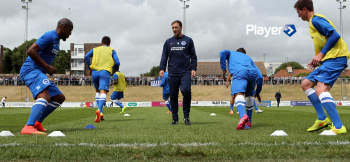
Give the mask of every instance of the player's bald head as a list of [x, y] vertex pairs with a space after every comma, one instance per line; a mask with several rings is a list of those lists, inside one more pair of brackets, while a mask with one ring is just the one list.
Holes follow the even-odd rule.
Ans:
[[73, 28], [73, 24], [69, 19], [65, 18], [64, 18], [60, 20], [59, 19], [57, 26], [57, 28], [61, 28], [65, 26]]

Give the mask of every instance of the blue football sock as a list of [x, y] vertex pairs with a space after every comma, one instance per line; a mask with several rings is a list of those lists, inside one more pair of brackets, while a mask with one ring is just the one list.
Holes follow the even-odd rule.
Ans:
[[231, 104], [230, 105], [230, 111], [233, 111], [233, 106], [235, 105]]
[[237, 109], [240, 115], [240, 119], [241, 118], [246, 114], [245, 109], [245, 105], [246, 103], [244, 99], [243, 95], [237, 95], [236, 99], [235, 100]]
[[105, 103], [106, 99], [106, 95], [107, 94], [104, 93], [100, 94], [99, 102], [98, 103], [98, 107], [100, 111], [100, 113], [105, 113], [103, 111], [103, 107]]
[[256, 104], [255, 100], [253, 100], [254, 104], [254, 107], [257, 112], [258, 108]]
[[118, 105], [121, 109], [124, 108], [124, 107], [121, 100], [119, 99], [113, 103], [117, 104], [115, 105]]
[[169, 110], [169, 111], [173, 111], [171, 110], [170, 101], [167, 101], [165, 102]]
[[336, 108], [336, 103], [335, 105], [334, 100], [333, 98], [329, 92], [324, 92], [320, 94], [319, 98], [322, 104], [322, 105], [325, 109], [329, 115], [333, 123], [333, 125], [337, 128], [335, 129], [340, 129], [343, 125], [343, 123], [342, 123]]
[[38, 98], [34, 104], [31, 110], [31, 113], [28, 120], [26, 125], [29, 125], [34, 126], [35, 123], [38, 119], [41, 114], [42, 110], [47, 106], [47, 101], [43, 98]]
[[43, 109], [41, 114], [38, 119], [38, 122], [43, 122], [44, 119], [50, 114], [58, 107], [60, 106], [60, 104], [54, 101], [50, 101], [52, 102], [48, 103], [48, 105]]
[[324, 120], [326, 119], [326, 115], [324, 111], [321, 103], [319, 98], [316, 94], [315, 90], [312, 88], [311, 88], [307, 90], [306, 89], [305, 93], [308, 97], [310, 101], [313, 105], [315, 109], [317, 114], [318, 120]]

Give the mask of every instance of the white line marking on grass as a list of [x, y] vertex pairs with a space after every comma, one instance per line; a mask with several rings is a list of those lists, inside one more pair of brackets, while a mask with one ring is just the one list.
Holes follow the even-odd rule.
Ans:
[[18, 146], [22, 144], [14, 143], [10, 143], [8, 144], [0, 144], [0, 147], [13, 146]]
[[195, 143], [197, 142], [191, 143], [185, 143], [173, 144], [169, 143], [165, 142], [167, 143], [159, 143], [161, 144], [153, 143], [133, 143], [135, 144], [127, 143], [109, 144], [101, 144], [83, 143], [76, 144], [60, 143], [56, 143], [55, 146], [82, 146], [99, 147], [148, 147], [165, 146], [186, 146], [192, 146], [194, 147], [214, 145], [219, 145], [219, 143]]
[[[176, 143], [174, 144], [167, 142], [163, 143], [126, 143], [108, 144], [104, 144], [82, 143], [77, 144], [61, 143], [57, 143], [53, 144], [56, 146], [65, 147], [86, 146], [91, 147], [148, 147], [167, 146], [173, 146], [192, 147], [209, 146], [226, 145], [222, 143], [216, 143], [212, 142], [208, 143], [199, 143], [195, 142], [191, 143]], [[288, 146], [303, 146], [312, 145], [316, 146], [327, 145], [350, 145], [350, 141], [331, 141], [327, 142], [298, 142], [294, 143], [284, 142], [276, 143], [278, 142], [272, 143], [264, 143], [254, 142], [234, 143], [230, 143], [230, 145], [235, 146], [279, 146], [283, 145]], [[43, 146], [41, 145], [29, 144], [9, 143], [7, 144], [0, 144], [0, 147], [17, 146]]]
[[231, 143], [231, 145], [238, 146], [247, 146], [245, 145], [254, 146], [278, 146], [282, 145], [295, 146], [314, 145], [318, 146], [321, 145], [350, 145], [350, 142], [348, 141], [336, 141], [334, 142], [330, 141], [328, 142], [302, 142], [290, 143], [286, 142], [276, 143], [278, 142], [272, 143], [264, 143], [254, 142], [236, 143]]

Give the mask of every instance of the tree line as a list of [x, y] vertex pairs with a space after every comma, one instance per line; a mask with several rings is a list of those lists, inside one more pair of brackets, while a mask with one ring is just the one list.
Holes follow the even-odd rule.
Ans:
[[[3, 73], [8, 74], [19, 74], [21, 66], [23, 65], [24, 61], [28, 56], [26, 53], [27, 49], [34, 43], [35, 43], [37, 39], [33, 39], [28, 41], [27, 41], [16, 47], [12, 50], [6, 47], [3, 48], [3, 55], [4, 53], [3, 60]], [[60, 74], [65, 74], [66, 70], [70, 68], [70, 50], [60, 50], [56, 57], [51, 65], [57, 68], [57, 73]]]

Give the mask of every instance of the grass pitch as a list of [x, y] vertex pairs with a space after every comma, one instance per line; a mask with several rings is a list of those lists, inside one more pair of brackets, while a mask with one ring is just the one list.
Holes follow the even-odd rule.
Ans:
[[[106, 120], [100, 123], [94, 123], [96, 108], [59, 108], [44, 121], [43, 125], [49, 132], [56, 131], [62, 131], [67, 137], [55, 137], [24, 135], [19, 134], [29, 116], [30, 108], [0, 108], [0, 130], [9, 130], [16, 136], [12, 137], [0, 137], [0, 160], [39, 161], [94, 161], [98, 160], [113, 161], [223, 161], [241, 160], [248, 161], [298, 161], [302, 160], [323, 161], [337, 160], [346, 162], [350, 157], [350, 133], [336, 136], [320, 136], [321, 131], [309, 133], [305, 130], [313, 124], [316, 118], [315, 110], [311, 107], [295, 107], [265, 108], [263, 113], [257, 115], [254, 111], [251, 130], [236, 131], [239, 115], [229, 115], [229, 107], [191, 107], [191, 119], [192, 125], [186, 127], [181, 119], [178, 125], [171, 126], [171, 114], [166, 114], [167, 108], [129, 108], [125, 111], [132, 116], [126, 117], [119, 114], [120, 108], [104, 108]], [[338, 107], [338, 111], [345, 126], [350, 130], [350, 107]], [[289, 135], [285, 137], [273, 137], [269, 135], [276, 130], [283, 130]], [[83, 128], [90, 123], [98, 128], [90, 130]], [[184, 116], [180, 110], [180, 119]], [[211, 113], [218, 114], [212, 118]]]

